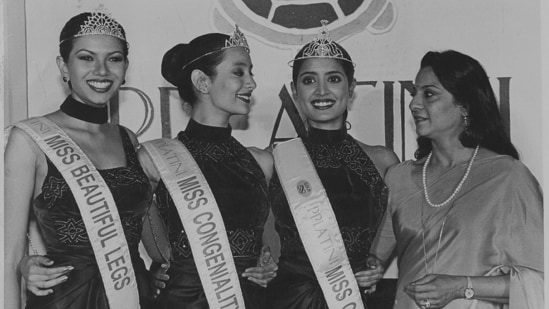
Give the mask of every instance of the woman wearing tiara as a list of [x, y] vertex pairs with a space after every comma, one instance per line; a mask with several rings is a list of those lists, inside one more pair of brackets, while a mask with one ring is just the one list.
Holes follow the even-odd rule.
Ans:
[[418, 140], [417, 160], [406, 161], [390, 169], [385, 177], [390, 193], [387, 212], [370, 252], [382, 261], [386, 260], [396, 248], [399, 271], [395, 308], [543, 308], [543, 231], [542, 194], [538, 183], [530, 172], [519, 160], [518, 154], [505, 131], [494, 94], [486, 73], [478, 61], [457, 51], [427, 52], [422, 59], [420, 69], [416, 77], [412, 100], [409, 106], [415, 123]]
[[[298, 156], [287, 157], [291, 154], [283, 144], [276, 145], [274, 154], [278, 176], [273, 177], [270, 189], [272, 197], [272, 209], [276, 219], [275, 226], [281, 241], [281, 252], [278, 275], [268, 287], [271, 291], [269, 302], [273, 308], [327, 308], [333, 304], [343, 309], [342, 299], [352, 294], [357, 303], [350, 304], [348, 308], [362, 308], [365, 301], [361, 296], [366, 294], [357, 290], [354, 272], [365, 270], [373, 279], [381, 276], [383, 268], [366, 264], [367, 253], [386, 206], [387, 190], [382, 177], [388, 167], [398, 162], [396, 155], [390, 150], [382, 146], [372, 146], [361, 143], [347, 133], [346, 120], [349, 105], [355, 88], [354, 65], [349, 54], [343, 47], [329, 38], [324, 25], [321, 34], [298, 52], [293, 61], [291, 86], [294, 100], [305, 116], [308, 127], [307, 136], [303, 138], [304, 149], [300, 156], [306, 158], [305, 163], [310, 164], [310, 168], [301, 168], [302, 163], [291, 164]], [[321, 182], [317, 184], [309, 179], [302, 193], [309, 187], [311, 197], [319, 193], [315, 188], [324, 186], [327, 196], [322, 200], [328, 207], [324, 210], [310, 209], [312, 223], [310, 229], [305, 228], [310, 222], [299, 215], [293, 215], [285, 195], [291, 197], [291, 177], [285, 178], [283, 170], [295, 170], [298, 175], [309, 173], [310, 169], [316, 171]], [[332, 264], [334, 250], [325, 244], [337, 242], [337, 238], [342, 238], [344, 242], [340, 258], [333, 269], [321, 269], [325, 264]], [[325, 229], [315, 225], [329, 216], [331, 208], [335, 223]], [[339, 265], [349, 264], [345, 278]], [[315, 247], [328, 249], [317, 254], [313, 253]], [[328, 278], [316, 276], [325, 270]], [[335, 236], [326, 237], [332, 229]], [[295, 208], [293, 203], [289, 198], [291, 208]], [[354, 285], [354, 291], [346, 289]], [[295, 206], [305, 208], [304, 204]], [[374, 286], [368, 292], [374, 291]]]
[[[178, 179], [178, 189], [185, 190], [185, 195], [180, 199], [175, 197], [169, 182], [153, 163], [157, 160], [147, 152], [146, 144], [139, 153], [144, 168], [155, 178], [158, 185], [155, 192], [159, 210], [166, 224], [173, 255], [170, 267], [167, 271], [168, 279], [158, 298], [157, 308], [220, 308], [224, 306], [245, 306], [249, 308], [265, 308], [265, 286], [276, 274], [276, 265], [270, 258], [270, 252], [263, 253], [262, 246], [263, 227], [269, 212], [267, 193], [267, 184], [272, 172], [272, 158], [269, 153], [255, 148], [246, 148], [231, 136], [230, 117], [234, 115], [247, 115], [250, 111], [251, 95], [256, 86], [252, 72], [252, 64], [247, 43], [242, 32], [237, 29], [232, 36], [218, 33], [211, 33], [200, 36], [185, 44], [178, 44], [165, 53], [162, 63], [162, 75], [171, 83], [176, 86], [183, 101], [192, 107], [191, 117], [185, 130], [178, 134], [176, 140], [161, 143], [175, 142], [174, 157], [186, 155], [180, 162], [193, 161], [197, 166], [197, 174], [191, 179], [204, 179], [192, 183], [186, 179]], [[182, 206], [199, 210], [213, 204], [213, 211], [199, 213], [195, 218], [193, 213], [180, 212]], [[193, 223], [199, 223], [197, 236]], [[186, 223], [186, 218], [193, 218], [190, 223]]]
[[24, 257], [20, 270], [26, 274], [30, 269], [35, 275], [32, 280], [39, 281], [28, 294], [27, 308], [145, 308], [149, 290], [148, 274], [138, 252], [144, 219], [152, 198], [151, 184], [139, 164], [135, 147], [137, 143], [135, 135], [124, 127], [108, 123], [108, 103], [124, 82], [128, 61], [128, 45], [123, 27], [106, 13], [98, 11], [76, 15], [65, 24], [60, 36], [60, 55], [57, 62], [63, 81], [67, 83], [71, 92], [58, 111], [17, 123], [11, 132], [5, 150], [5, 228], [11, 235], [5, 239], [5, 308], [20, 308], [20, 277], [17, 267], [24, 254], [29, 217], [35, 217], [43, 238], [48, 256]]

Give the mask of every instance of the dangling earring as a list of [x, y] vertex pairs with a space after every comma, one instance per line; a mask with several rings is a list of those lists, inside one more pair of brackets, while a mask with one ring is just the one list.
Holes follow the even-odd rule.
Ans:
[[352, 126], [350, 122], [346, 120], [345, 122], [346, 126], [346, 130], [350, 130]]
[[68, 82], [68, 78], [64, 76], [62, 78], [63, 82], [66, 82], [64, 83]]
[[126, 80], [124, 79], [121, 85], [124, 85], [126, 82]]
[[462, 115], [465, 128], [465, 131], [469, 131], [469, 120], [467, 114], [463, 113]]

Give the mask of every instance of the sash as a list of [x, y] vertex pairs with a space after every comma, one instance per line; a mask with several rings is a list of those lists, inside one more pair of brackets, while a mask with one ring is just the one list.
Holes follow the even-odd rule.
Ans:
[[143, 143], [142, 146], [150, 156], [173, 200], [188, 238], [193, 256], [208, 303], [210, 308], [245, 308], [244, 300], [241, 289], [237, 272], [223, 220], [214, 196], [207, 182], [198, 165], [188, 150], [180, 141], [171, 139], [158, 139]]
[[309, 258], [329, 308], [334, 309], [340, 309], [364, 308], [359, 289], [348, 259], [336, 218], [323, 186], [306, 149], [300, 138], [295, 139], [278, 144], [275, 148], [273, 153], [276, 170], [278, 174], [306, 252]]
[[13, 124], [30, 136], [58, 169], [67, 183], [78, 205], [99, 269], [110, 308], [140, 308], [137, 285], [128, 246], [115, 202], [109, 189], [104, 180], [90, 160], [73, 140], [60, 128], [52, 121], [44, 117], [38, 117], [29, 119]]

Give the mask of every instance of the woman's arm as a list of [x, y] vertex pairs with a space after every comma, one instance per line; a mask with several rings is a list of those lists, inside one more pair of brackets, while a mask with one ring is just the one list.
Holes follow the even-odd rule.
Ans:
[[[457, 299], [465, 299], [465, 292], [467, 285], [467, 276], [457, 276], [432, 274], [434, 275], [428, 275], [405, 286], [404, 291], [419, 305], [427, 299], [431, 305], [431, 308], [442, 308], [451, 301]], [[472, 298], [475, 299], [488, 301], [496, 303], [506, 304], [509, 300], [509, 275], [502, 275], [489, 277], [481, 276], [476, 276], [470, 277], [472, 283], [472, 287], [474, 292]]]
[[386, 173], [390, 167], [400, 162], [399, 158], [393, 151], [386, 147], [382, 146], [370, 146], [358, 141], [357, 141], [360, 146], [373, 162], [380, 175], [385, 178]]
[[266, 183], [269, 184], [271, 178], [273, 174], [274, 166], [274, 161], [271, 153], [265, 150], [260, 149], [255, 147], [249, 147], [248, 149], [249, 151], [257, 162], [262, 170], [265, 176]]
[[[154, 197], [151, 197], [151, 204], [145, 219], [142, 234], [142, 242], [147, 252], [154, 262], [159, 263], [165, 263], [170, 261], [171, 257], [171, 249], [167, 235], [167, 232], [163, 221], [158, 210]], [[152, 192], [156, 191], [157, 186], [160, 181], [160, 176], [147, 152], [142, 147], [138, 151], [138, 158], [141, 165], [151, 184]]]
[[4, 264], [5, 270], [4, 277], [5, 291], [4, 289], [5, 304], [5, 308], [19, 309], [21, 293], [20, 288], [21, 278], [17, 268], [20, 261], [24, 255], [27, 243], [26, 235], [28, 226], [30, 207], [34, 194], [34, 190], [36, 178], [37, 162], [35, 151], [29, 144], [33, 142], [20, 130], [15, 127], [12, 131], [5, 149], [4, 156], [4, 179], [5, 183], [4, 190], [4, 216], [5, 231], [11, 237], [5, 237], [4, 241]]
[[[155, 297], [157, 297], [161, 289], [165, 288], [167, 282], [170, 277], [165, 273], [168, 271], [172, 257], [171, 247], [169, 241], [166, 228], [158, 210], [154, 195], [153, 195], [150, 206], [145, 218], [142, 233], [142, 242], [145, 249], [153, 261], [152, 262], [149, 270], [151, 275], [150, 285]], [[138, 149], [138, 158], [141, 165], [151, 184], [152, 191], [155, 192], [160, 180], [160, 176], [147, 152], [142, 147]]]
[[[255, 283], [266, 288], [269, 282], [276, 277], [278, 267], [274, 259], [271, 254], [270, 245], [264, 241], [261, 253], [258, 259], [258, 263], [256, 267], [249, 268], [245, 270], [242, 276]], [[274, 166], [274, 161], [271, 152], [254, 147], [249, 147], [248, 149], [262, 170], [265, 176], [265, 180], [267, 185], [269, 184], [273, 174]], [[265, 228], [275, 230], [272, 226], [273, 221], [272, 210], [269, 214], [269, 218], [265, 224]], [[265, 232], [261, 240], [267, 240]]]

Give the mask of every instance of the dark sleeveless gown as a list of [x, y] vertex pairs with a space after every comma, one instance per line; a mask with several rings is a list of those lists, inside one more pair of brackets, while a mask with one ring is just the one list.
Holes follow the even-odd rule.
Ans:
[[[36, 296], [29, 291], [26, 308], [31, 309], [38, 308], [59, 309], [63, 308], [94, 309], [105, 309], [109, 308], [103, 284], [90, 242], [77, 204], [66, 182], [58, 170], [48, 158], [48, 171], [42, 189], [42, 193], [34, 200], [33, 209], [47, 248], [47, 256], [55, 262], [55, 266], [73, 266], [74, 270], [68, 274], [68, 280], [52, 288], [55, 292], [47, 296]], [[150, 299], [149, 286], [149, 276], [143, 261], [139, 256], [138, 247], [141, 237], [142, 225], [152, 197], [152, 192], [149, 181], [139, 164], [134, 147], [124, 127], [119, 127], [128, 166], [104, 170], [98, 170], [110, 189], [117, 206], [130, 252], [139, 290], [141, 308], [147, 308]]]
[[[264, 173], [249, 151], [231, 136], [231, 128], [212, 127], [200, 124], [191, 119], [185, 131], [178, 134], [177, 139], [185, 145], [199, 166], [211, 189], [220, 210], [227, 232], [237, 271], [240, 276], [246, 268], [255, 267], [261, 250], [263, 227], [268, 216], [269, 209], [267, 196], [268, 192]], [[161, 290], [155, 308], [183, 308], [188, 309], [209, 308], [191, 251], [187, 237], [174, 204], [164, 184], [160, 182], [156, 192], [159, 211], [166, 225], [173, 252], [173, 260], [167, 274], [171, 277], [165, 289]], [[265, 308], [265, 289], [245, 278], [239, 277], [246, 308]]]
[[[310, 127], [308, 136], [303, 141], [326, 191], [336, 217], [353, 272], [366, 269], [366, 259], [371, 244], [386, 207], [388, 191], [379, 173], [371, 160], [354, 139], [344, 130], [321, 130]], [[328, 309], [327, 305], [297, 230], [296, 225], [276, 174], [270, 184], [272, 209], [275, 217], [275, 227], [281, 240], [281, 252], [278, 275], [269, 285], [269, 302], [272, 308], [283, 309]], [[366, 304], [366, 297], [362, 299]]]

